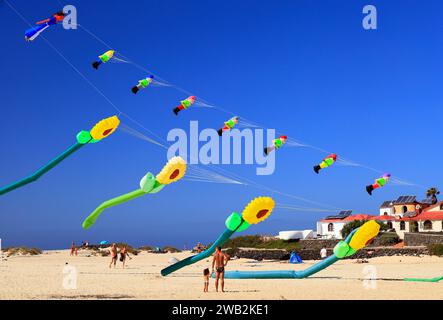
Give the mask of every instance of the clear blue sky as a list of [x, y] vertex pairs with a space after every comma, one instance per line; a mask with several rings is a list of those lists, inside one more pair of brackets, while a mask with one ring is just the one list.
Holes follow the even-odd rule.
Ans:
[[[224, 108], [300, 140], [425, 186], [439, 186], [443, 176], [440, 163], [443, 153], [440, 147], [443, 92], [441, 88], [443, 46], [441, 37], [443, 4], [439, 1], [173, 1], [69, 1], [78, 8], [78, 23], [90, 29], [117, 50], [168, 80]], [[148, 171], [157, 172], [166, 162], [166, 150], [119, 132], [100, 143], [84, 148], [38, 181], [0, 198], [0, 235], [4, 245], [28, 245], [50, 248], [66, 247], [72, 241], [124, 241], [135, 244], [190, 246], [198, 241], [211, 242], [224, 230], [224, 220], [234, 210], [240, 211], [255, 196], [272, 195], [278, 203], [313, 206], [287, 197], [246, 186], [211, 184], [181, 181], [154, 196], [149, 195], [108, 211], [90, 231], [81, 230], [81, 222], [102, 201], [137, 188], [139, 179]], [[73, 143], [78, 130], [88, 129], [98, 120], [113, 114], [112, 107], [84, 81], [41, 39], [26, 44], [23, 35], [28, 26], [0, 0], [0, 35], [2, 42], [0, 65], [1, 136], [0, 185], [5, 185], [29, 174]], [[134, 96], [129, 90], [144, 73], [128, 64], [110, 64], [96, 73], [89, 64], [107, 48], [81, 30], [67, 31], [57, 25], [44, 34], [64, 55], [121, 109], [164, 138], [171, 128], [188, 128], [190, 120], [199, 120], [202, 127], [218, 127], [228, 115], [213, 109], [191, 109], [176, 118], [170, 111], [184, 95], [174, 89], [156, 88]], [[230, 165], [223, 168], [278, 190], [334, 206], [376, 215], [381, 202], [406, 194], [424, 196], [424, 190], [417, 187], [389, 186], [369, 197], [363, 188], [377, 176], [367, 169], [337, 166], [318, 176], [311, 169], [325, 155], [312, 149], [284, 148], [278, 151], [276, 173], [271, 176], [256, 177], [254, 166]], [[287, 229], [315, 228], [315, 221], [326, 214], [282, 211], [276, 210], [267, 222], [250, 229], [250, 233], [274, 233]], [[39, 1], [9, 0], [27, 19], [34, 22], [45, 18], [60, 9], [60, 1]], [[378, 31], [367, 31], [362, 28], [362, 7], [370, 3], [378, 7]]]

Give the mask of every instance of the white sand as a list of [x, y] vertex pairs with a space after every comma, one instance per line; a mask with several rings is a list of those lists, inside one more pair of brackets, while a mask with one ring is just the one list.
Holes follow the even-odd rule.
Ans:
[[[202, 271], [205, 267], [210, 267], [210, 260], [204, 260], [196, 264], [182, 269], [167, 277], [160, 276], [160, 270], [167, 266], [171, 257], [182, 259], [190, 255], [190, 252], [174, 254], [154, 254], [142, 253], [128, 261], [128, 268], [123, 270], [119, 261], [116, 269], [108, 269], [109, 257], [85, 257], [81, 251], [78, 257], [69, 257], [69, 251], [49, 251], [40, 256], [28, 257], [11, 257], [6, 261], [0, 263], [0, 299], [289, 299], [426, 299], [443, 299], [443, 280], [439, 283], [417, 283], [398, 281], [379, 280], [375, 282], [376, 288], [367, 290], [364, 286], [364, 269], [374, 265], [379, 279], [397, 279], [407, 277], [435, 277], [443, 275], [443, 258], [433, 257], [387, 257], [370, 259], [370, 264], [356, 264], [354, 260], [341, 261], [308, 279], [298, 280], [226, 280], [226, 293], [215, 293], [214, 280], [210, 281], [210, 293], [202, 293], [203, 282]], [[266, 262], [248, 263], [248, 259], [230, 261], [226, 270], [297, 270], [306, 268], [315, 262], [311, 261], [296, 266], [278, 262]], [[63, 285], [63, 271], [66, 262], [75, 267], [78, 273], [77, 290], [66, 290]]]

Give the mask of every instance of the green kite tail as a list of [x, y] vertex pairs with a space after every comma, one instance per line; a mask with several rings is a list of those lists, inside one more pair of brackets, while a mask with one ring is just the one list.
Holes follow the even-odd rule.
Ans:
[[93, 140], [88, 131], [81, 131], [77, 136], [77, 142], [62, 153], [58, 156], [29, 176], [25, 178], [15, 182], [0, 189], [0, 195], [3, 195], [33, 182], [37, 180], [64, 160], [68, 157]]
[[158, 182], [155, 177], [152, 173], [148, 173], [140, 182], [140, 189], [125, 194], [106, 201], [96, 208], [84, 221], [82, 225], [83, 229], [88, 229], [93, 226], [98, 218], [103, 212], [105, 210], [111, 207], [121, 204], [139, 197], [149, 193], [156, 193], [163, 189], [165, 185]]
[[443, 276], [439, 277], [433, 278], [422, 278], [424, 279], [418, 278], [405, 278], [404, 281], [411, 282], [423, 282], [436, 283], [443, 280]]

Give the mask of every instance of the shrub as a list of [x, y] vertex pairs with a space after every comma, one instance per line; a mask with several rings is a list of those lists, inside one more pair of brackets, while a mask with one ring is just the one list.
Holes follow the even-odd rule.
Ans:
[[42, 254], [42, 250], [38, 249], [38, 248], [18, 247], [10, 247], [12, 248], [7, 248], [3, 250], [7, 255], [8, 257], [14, 255], [30, 255], [35, 256], [33, 255], [38, 255]]
[[395, 233], [383, 233], [381, 236], [380, 241], [381, 245], [385, 246], [389, 246], [397, 244], [400, 240], [397, 234]]
[[231, 239], [225, 243], [224, 248], [230, 248], [233, 254], [227, 253], [232, 255], [236, 253], [240, 247], [262, 249], [278, 249], [290, 251], [294, 251], [300, 248], [300, 246], [297, 240], [293, 240], [287, 241], [279, 239], [265, 239], [259, 235], [252, 235], [248, 236], [241, 236]]
[[149, 251], [147, 252], [152, 251], [155, 249], [153, 247], [149, 246], [142, 246], [137, 249], [140, 251]]
[[429, 245], [428, 248], [431, 255], [439, 256], [443, 256], [443, 244], [431, 244], [433, 245]]
[[177, 253], [182, 251], [174, 247], [170, 246], [165, 246], [162, 250], [169, 253]]

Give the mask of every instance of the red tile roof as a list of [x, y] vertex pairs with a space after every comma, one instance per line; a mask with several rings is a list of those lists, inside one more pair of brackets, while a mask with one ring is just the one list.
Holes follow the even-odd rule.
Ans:
[[435, 211], [433, 212], [424, 212], [414, 217], [410, 218], [397, 218], [390, 216], [382, 216], [378, 215], [378, 216], [363, 214], [358, 214], [349, 216], [344, 219], [324, 219], [319, 222], [336, 223], [342, 222], [347, 223], [357, 220], [367, 220], [390, 221], [414, 221], [437, 220], [443, 220], [443, 211]]

